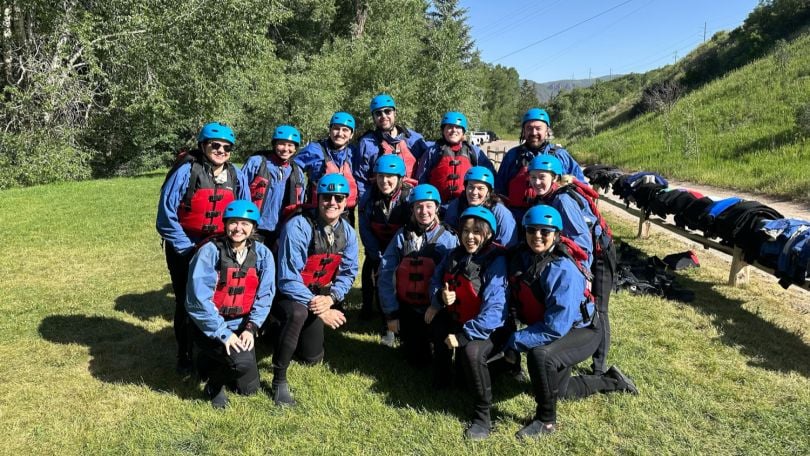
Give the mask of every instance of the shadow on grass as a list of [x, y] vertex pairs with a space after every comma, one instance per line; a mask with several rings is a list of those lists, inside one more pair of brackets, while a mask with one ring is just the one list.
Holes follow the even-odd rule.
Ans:
[[171, 284], [167, 283], [161, 290], [151, 291], [139, 294], [127, 294], [117, 297], [114, 308], [118, 311], [124, 312], [143, 320], [147, 320], [157, 316], [162, 317], [167, 321], [173, 320], [175, 305], [173, 290]]
[[107, 317], [76, 315], [52, 315], [44, 318], [39, 326], [39, 332], [46, 341], [62, 344], [79, 344], [89, 347], [91, 356], [89, 368], [92, 375], [99, 380], [118, 384], [122, 383], [147, 386], [155, 391], [172, 393], [182, 398], [193, 399], [202, 397], [195, 382], [181, 382], [174, 370], [175, 363], [174, 336], [171, 328], [163, 329], [157, 333], [153, 333], [129, 323]]

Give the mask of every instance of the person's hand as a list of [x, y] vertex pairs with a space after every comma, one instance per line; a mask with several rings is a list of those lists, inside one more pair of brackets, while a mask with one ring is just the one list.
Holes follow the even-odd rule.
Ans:
[[309, 308], [315, 315], [319, 315], [325, 312], [331, 308], [334, 303], [334, 301], [331, 296], [321, 295], [317, 295], [312, 298], [309, 304]]
[[454, 304], [456, 300], [456, 292], [449, 289], [449, 284], [445, 282], [445, 286], [442, 292], [442, 299], [446, 306], [449, 306]]
[[242, 340], [234, 334], [232, 333], [228, 339], [224, 343], [226, 350], [226, 352], [230, 357], [231, 353], [232, 348], [236, 354], [244, 350], [247, 350]]
[[453, 349], [459, 347], [459, 343], [455, 335], [454, 334], [450, 334], [446, 337], [445, 342], [446, 346], [447, 345], [449, 349]]
[[347, 322], [343, 312], [336, 309], [329, 309], [317, 315], [323, 321], [325, 325], [333, 329], [336, 329]]
[[243, 346], [246, 351], [253, 349], [254, 345], [254, 337], [251, 331], [245, 330], [240, 334], [239, 338], [241, 341]]
[[424, 320], [426, 324], [430, 324], [438, 312], [438, 310], [432, 306], [429, 306], [426, 311], [425, 313]]
[[387, 330], [392, 332], [396, 334], [397, 333], [399, 333], [399, 328], [400, 330], [399, 323], [399, 319], [394, 319], [396, 320], [391, 320], [387, 321], [386, 326], [387, 324]]

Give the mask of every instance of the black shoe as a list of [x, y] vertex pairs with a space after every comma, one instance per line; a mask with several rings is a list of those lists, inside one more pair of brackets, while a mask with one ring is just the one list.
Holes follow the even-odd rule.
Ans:
[[556, 432], [556, 425], [553, 423], [544, 423], [538, 420], [534, 420], [529, 424], [516, 433], [516, 438], [521, 439], [540, 438], [544, 436]]
[[229, 401], [226, 395], [224, 386], [220, 386], [217, 391], [215, 391], [216, 387], [212, 387], [210, 383], [206, 384], [205, 391], [211, 402], [212, 407], [216, 409], [223, 409], [227, 407], [229, 403]]
[[474, 422], [465, 430], [464, 437], [469, 440], [482, 440], [488, 438], [490, 433], [490, 426], [478, 422]]
[[285, 382], [277, 385], [273, 385], [273, 400], [276, 405], [282, 407], [292, 407], [296, 405], [296, 403], [291, 394], [288, 383]]
[[194, 372], [193, 364], [192, 360], [190, 356], [181, 356], [177, 358], [176, 370], [177, 374], [183, 377], [189, 376]]
[[638, 395], [639, 393], [632, 379], [621, 372], [617, 366], [612, 365], [605, 374], [606, 377], [612, 378], [618, 381], [620, 389], [624, 391], [634, 395]]

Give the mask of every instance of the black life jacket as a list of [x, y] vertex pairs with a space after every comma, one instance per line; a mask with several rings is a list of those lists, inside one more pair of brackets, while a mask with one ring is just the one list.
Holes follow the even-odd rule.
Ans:
[[[278, 223], [280, 224], [285, 221], [292, 215], [296, 213], [301, 206], [300, 199], [304, 189], [304, 182], [301, 180], [299, 172], [300, 168], [292, 159], [287, 163], [292, 169], [289, 177], [285, 183], [284, 195], [282, 199], [283, 203]], [[268, 189], [270, 185], [271, 177], [267, 165], [267, 157], [274, 152], [267, 150], [256, 152], [261, 159], [259, 167], [252, 181], [249, 185], [251, 196], [251, 200], [260, 208], [260, 213], [263, 212]], [[279, 170], [279, 175], [275, 180], [277, 181], [283, 179], [283, 171]]]
[[472, 147], [465, 140], [461, 144], [461, 149], [457, 152], [453, 152], [448, 144], [444, 140], [440, 140], [435, 144], [440, 147], [441, 153], [441, 157], [439, 161], [429, 173], [428, 182], [434, 186], [439, 190], [442, 201], [448, 201], [461, 195], [464, 190], [464, 176], [470, 168], [477, 165], [477, 155]]
[[341, 221], [339, 221], [334, 230], [334, 243], [331, 247], [321, 224], [316, 217], [305, 215], [304, 217], [311, 227], [312, 234], [308, 249], [306, 262], [301, 274], [304, 283], [314, 294], [328, 295], [337, 273], [347, 246], [347, 237]]
[[456, 302], [446, 308], [457, 321], [462, 324], [474, 318], [479, 314], [482, 302], [481, 290], [483, 273], [492, 262], [498, 257], [505, 254], [506, 250], [498, 244], [492, 242], [480, 252], [471, 256], [462, 245], [455, 249], [451, 254], [447, 268], [443, 276], [443, 282], [447, 283], [449, 290], [456, 293]]
[[211, 241], [219, 249], [219, 261], [216, 267], [218, 278], [213, 300], [216, 308], [220, 315], [226, 318], [235, 318], [249, 314], [254, 304], [259, 285], [259, 277], [257, 269], [257, 255], [253, 243], [249, 242], [246, 248], [248, 249], [246, 257], [243, 263], [239, 265], [235, 258], [235, 254], [228, 244], [228, 239], [224, 237], [217, 237]]
[[[507, 199], [509, 207], [516, 208], [529, 208], [533, 203], [537, 195], [531, 184], [528, 166], [531, 160], [541, 152], [535, 152], [531, 151], [522, 144], [518, 150], [518, 156], [516, 161], [517, 171], [510, 179], [507, 185]], [[556, 157], [557, 146], [553, 145], [549, 149], [547, 153]], [[543, 144], [541, 151], [545, 146]]]
[[411, 210], [407, 201], [412, 188], [409, 184], [403, 183], [398, 191], [397, 189], [390, 198], [384, 198], [375, 184], [371, 189], [371, 203], [370, 212], [368, 215], [370, 222], [370, 227], [382, 250], [384, 250], [399, 229], [407, 223], [410, 217]]
[[[411, 249], [407, 242], [400, 261], [395, 271], [397, 300], [402, 304], [420, 307], [430, 305], [429, 285], [436, 266], [441, 260], [436, 250], [436, 243], [447, 228], [441, 223], [435, 230], [432, 236], [424, 240], [419, 250]], [[406, 228], [403, 232], [407, 239], [412, 230]]]
[[[358, 188], [350, 163], [350, 158], [347, 148], [347, 158], [339, 168], [335, 163], [328, 151], [327, 139], [316, 143], [322, 150], [323, 162], [321, 177], [327, 174], [342, 174], [349, 184], [349, 194], [346, 201], [346, 209], [352, 209], [357, 205], [358, 197]], [[308, 207], [317, 207], [317, 182], [311, 180], [309, 184], [310, 189], [309, 194], [309, 202]]]

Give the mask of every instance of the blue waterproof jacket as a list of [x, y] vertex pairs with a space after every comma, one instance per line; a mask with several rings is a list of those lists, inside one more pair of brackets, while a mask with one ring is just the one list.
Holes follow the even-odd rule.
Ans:
[[[495, 177], [495, 192], [502, 195], [507, 195], [509, 182], [519, 172], [519, 158], [524, 153], [533, 157], [541, 153], [548, 154], [554, 145], [547, 143], [538, 150], [530, 150], [522, 144], [511, 149], [505, 154]], [[567, 150], [561, 147], [555, 147], [554, 155], [560, 160], [565, 174], [572, 175], [582, 182], [587, 182], [580, 166]]]
[[[557, 193], [549, 204], [553, 207], [560, 213], [563, 225], [562, 234], [572, 240], [588, 254], [588, 258], [583, 264], [586, 269], [590, 270], [593, 259], [593, 253], [594, 247], [592, 234], [589, 223], [589, 218], [593, 224], [596, 218], [591, 211], [586, 201], [577, 201], [573, 198], [583, 198], [579, 195], [573, 196], [567, 193]], [[580, 204], [584, 204], [584, 208]]]
[[[293, 171], [293, 167], [288, 165], [281, 165], [275, 164], [272, 160], [258, 155], [254, 155], [249, 158], [242, 168], [242, 172], [245, 176], [247, 182], [250, 183], [258, 173], [263, 159], [266, 160], [266, 166], [270, 179], [260, 217], [258, 228], [272, 232], [276, 231], [281, 228], [277, 226], [280, 218], [283, 207], [288, 203], [284, 200], [286, 184]], [[301, 168], [297, 168], [299, 182], [304, 183], [304, 176]], [[302, 190], [298, 203], [304, 203], [305, 192]]]
[[[374, 131], [368, 131], [358, 140], [357, 151], [354, 159], [353, 168], [358, 188], [358, 197], [362, 198], [366, 191], [374, 183], [369, 181], [370, 176], [373, 176], [373, 172], [376, 159], [380, 153], [380, 148]], [[400, 133], [391, 143], [392, 145], [404, 140], [417, 162], [429, 145], [420, 133], [407, 128], [407, 134], [403, 133], [399, 128]]]
[[[511, 212], [503, 204], [499, 202], [490, 209], [495, 217], [497, 224], [497, 231], [494, 237], [494, 241], [508, 248], [514, 246], [518, 241], [516, 222]], [[465, 195], [463, 195], [451, 201], [446, 210], [443, 217], [443, 221], [447, 224], [455, 228], [460, 232], [459, 223], [459, 216], [469, 205]]]
[[[244, 320], [240, 318], [226, 321], [218, 312], [213, 301], [214, 293], [219, 279], [219, 275], [216, 269], [220, 260], [218, 247], [213, 242], [207, 242], [199, 250], [191, 260], [187, 285], [187, 296], [185, 305], [190, 317], [207, 337], [225, 342]], [[256, 269], [259, 280], [259, 284], [252, 309], [248, 316], [249, 320], [259, 327], [263, 325], [269, 313], [276, 290], [276, 271], [274, 258], [270, 250], [260, 242], [253, 242], [249, 248], [255, 249], [257, 257]]]
[[300, 166], [310, 182], [317, 183], [324, 173], [324, 153], [328, 153], [335, 165], [340, 169], [347, 160], [354, 171], [354, 158], [357, 153], [356, 146], [351, 144], [341, 150], [335, 150], [330, 148], [330, 142], [327, 138], [318, 142], [311, 142], [298, 152], [294, 159]]

